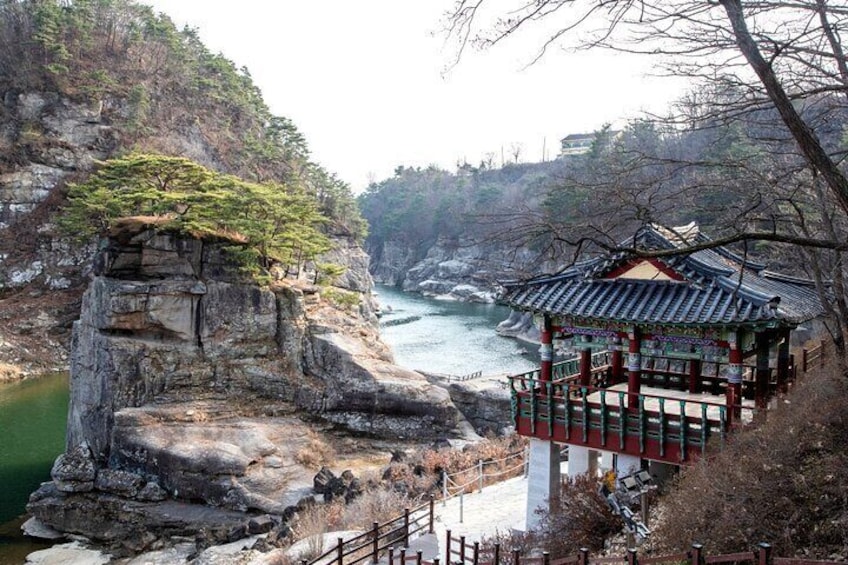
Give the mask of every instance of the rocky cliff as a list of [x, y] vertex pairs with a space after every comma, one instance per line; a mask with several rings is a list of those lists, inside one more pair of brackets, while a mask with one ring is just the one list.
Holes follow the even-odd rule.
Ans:
[[[57, 529], [138, 550], [163, 537], [207, 529], [209, 520], [222, 520], [213, 541], [236, 536], [250, 515], [269, 513], [281, 516], [299, 495], [291, 486], [309, 475], [298, 459], [309, 446], [310, 429], [322, 424], [348, 433], [375, 437], [427, 439], [462, 436], [469, 427], [444, 390], [429, 384], [420, 374], [396, 367], [378, 335], [364, 253], [352, 244], [332, 259], [348, 267], [334, 287], [319, 287], [299, 281], [280, 281], [265, 289], [249, 281], [228, 261], [222, 242], [188, 239], [172, 234], [136, 230], [114, 234], [98, 253], [91, 281], [82, 300], [81, 318], [74, 324], [71, 357], [71, 391], [67, 451], [54, 468], [53, 481], [34, 494], [28, 510], [41, 521]], [[174, 510], [190, 502], [202, 502], [215, 517], [194, 520], [195, 509]], [[359, 304], [345, 307], [334, 295], [351, 292]], [[162, 512], [177, 512], [179, 524], [162, 524]]]
[[509, 249], [501, 245], [483, 243], [472, 240], [459, 240], [443, 238], [423, 250], [419, 246], [413, 247], [390, 241], [383, 243], [377, 248], [368, 248], [371, 259], [370, 270], [376, 282], [401, 288], [405, 291], [443, 298], [467, 301], [492, 302], [499, 287], [498, 281], [527, 276], [536, 269], [551, 269], [551, 265], [538, 263], [534, 253], [525, 249]]

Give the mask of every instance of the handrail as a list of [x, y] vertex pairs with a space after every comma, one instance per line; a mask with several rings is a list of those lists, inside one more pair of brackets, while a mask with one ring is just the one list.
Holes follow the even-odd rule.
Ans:
[[[771, 546], [766, 543], [760, 543], [751, 551], [707, 556], [702, 545], [694, 543], [689, 551], [666, 555], [639, 557], [637, 549], [629, 549], [626, 555], [605, 557], [590, 557], [588, 549], [583, 548], [577, 554], [555, 559], [546, 551], [539, 557], [523, 557], [518, 549], [502, 553], [499, 542], [488, 548], [481, 548], [479, 542], [468, 544], [465, 540], [465, 536], [454, 537], [448, 529], [444, 557], [445, 564], [455, 563], [465, 565], [642, 565], [656, 565], [661, 563], [695, 565], [730, 563], [751, 563], [755, 565], [844, 565], [844, 562], [836, 561], [773, 557], [771, 553]], [[439, 565], [440, 559], [422, 560], [420, 551], [414, 556], [406, 556], [406, 550], [402, 549], [398, 565], [402, 565], [409, 561], [415, 561], [417, 565]], [[392, 559], [388, 565], [394, 565], [396, 560]], [[391, 549], [389, 553], [393, 557]]]
[[[411, 509], [405, 509], [403, 514], [382, 523], [374, 522], [371, 529], [346, 540], [339, 538], [336, 545], [308, 562], [308, 565], [313, 565], [326, 560], [335, 554], [335, 558], [326, 562], [326, 565], [334, 564], [339, 565], [354, 565], [370, 558], [375, 559], [381, 551], [388, 549], [392, 544], [380, 545], [381, 540], [396, 540], [401, 533], [406, 546], [410, 537], [426, 529], [432, 534], [434, 525], [434, 498], [431, 494], [429, 501]], [[351, 561], [345, 561], [345, 558], [366, 548], [371, 550], [364, 555]], [[412, 515], [427, 510], [427, 515], [414, 517]], [[384, 528], [388, 528], [400, 521], [400, 525], [380, 533]], [[425, 518], [429, 518], [425, 526], [418, 523]], [[414, 528], [409, 528], [414, 524]]]

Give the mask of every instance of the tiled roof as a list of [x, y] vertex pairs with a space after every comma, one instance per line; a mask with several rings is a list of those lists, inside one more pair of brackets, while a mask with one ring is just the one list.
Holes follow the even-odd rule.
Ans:
[[[505, 283], [501, 301], [514, 308], [575, 318], [583, 318], [639, 324], [700, 325], [793, 325], [820, 315], [822, 308], [813, 282], [768, 272], [763, 265], [747, 261], [723, 247], [658, 259], [686, 280], [652, 280], [604, 277], [628, 258], [623, 253], [578, 263], [556, 275], [541, 277], [527, 281]], [[681, 246], [681, 242], [656, 228], [646, 228], [636, 236], [636, 246], [645, 249], [668, 249]], [[698, 243], [709, 240], [701, 233], [687, 235], [687, 241]], [[634, 245], [632, 239], [621, 246]]]

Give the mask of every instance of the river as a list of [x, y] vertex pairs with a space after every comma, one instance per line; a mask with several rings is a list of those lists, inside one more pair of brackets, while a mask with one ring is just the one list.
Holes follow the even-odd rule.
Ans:
[[538, 363], [537, 346], [497, 335], [494, 330], [497, 324], [508, 317], [510, 309], [499, 305], [437, 300], [410, 293], [404, 293], [393, 287], [376, 285], [377, 299], [382, 309], [381, 336], [393, 351], [396, 363], [402, 367], [434, 373], [461, 375], [481, 371], [485, 374], [518, 373], [533, 369]]
[[48, 480], [53, 461], [64, 450], [67, 410], [69, 395], [67, 374], [53, 374], [16, 383], [0, 385], [0, 565], [22, 563], [26, 553], [51, 545], [34, 543], [23, 539], [19, 534], [21, 519], [29, 494], [37, 488], [41, 482]]

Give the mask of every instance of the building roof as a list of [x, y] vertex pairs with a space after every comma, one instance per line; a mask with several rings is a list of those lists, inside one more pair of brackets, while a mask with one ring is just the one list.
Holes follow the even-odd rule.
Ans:
[[596, 133], [582, 133], [578, 134], [570, 134], [565, 137], [561, 139], [561, 142], [583, 140], [588, 139], [592, 140], [596, 137]]
[[[764, 265], [747, 260], [725, 248], [718, 247], [661, 258], [635, 259], [621, 252], [574, 264], [557, 275], [547, 275], [524, 281], [503, 283], [502, 302], [514, 308], [579, 320], [585, 319], [636, 324], [703, 326], [793, 326], [822, 314], [823, 310], [813, 282], [767, 271]], [[678, 249], [711, 241], [693, 224], [669, 230], [656, 226], [644, 228], [633, 238], [623, 242], [621, 246], [650, 250]]]

